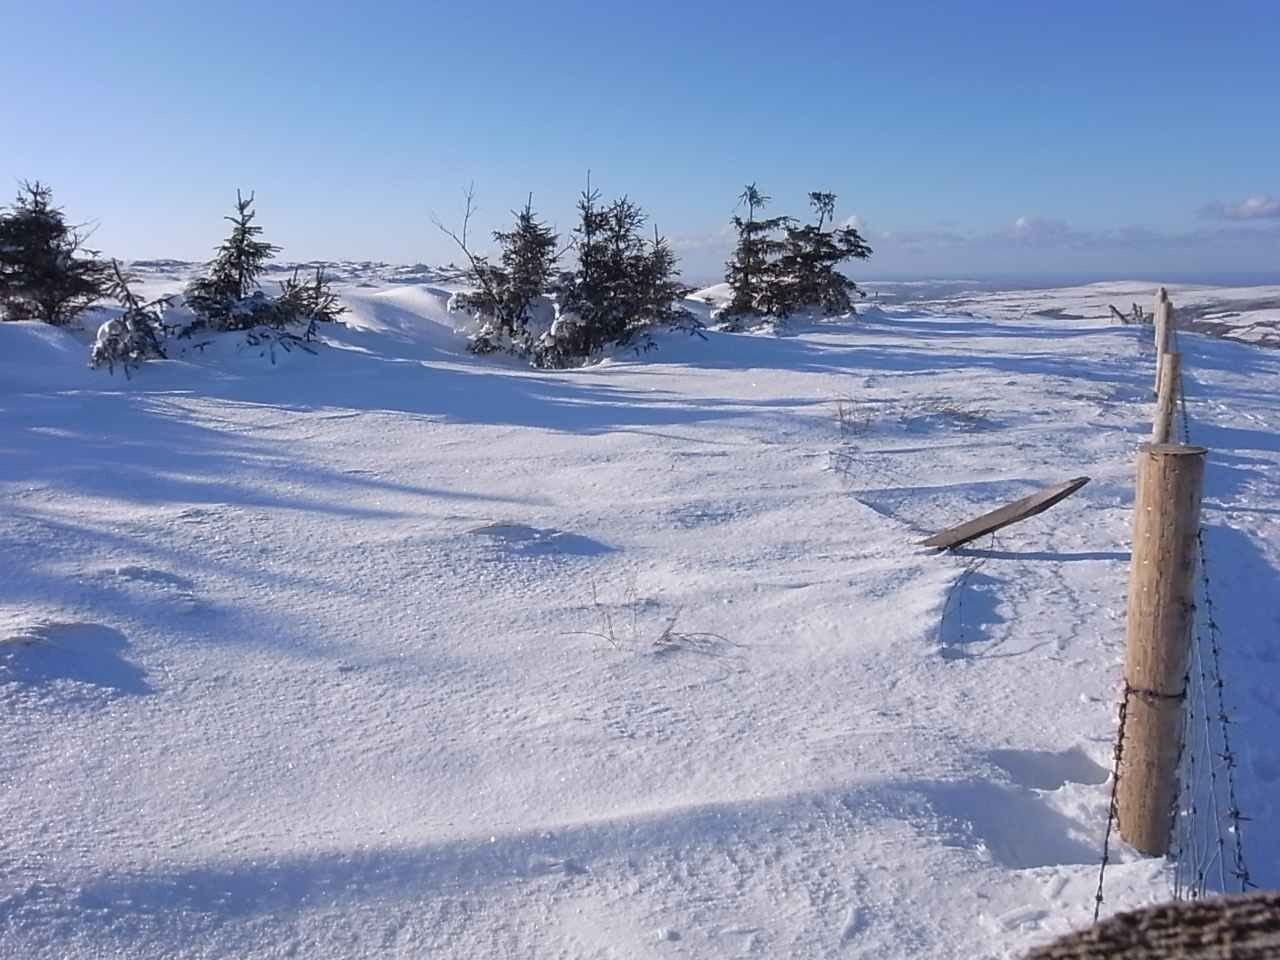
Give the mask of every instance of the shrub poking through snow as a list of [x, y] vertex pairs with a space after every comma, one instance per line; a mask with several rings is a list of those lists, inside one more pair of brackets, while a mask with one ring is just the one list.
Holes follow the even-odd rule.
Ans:
[[113, 275], [109, 291], [119, 302], [123, 312], [103, 323], [99, 328], [91, 353], [90, 366], [96, 369], [105, 365], [113, 375], [118, 364], [129, 377], [131, 367], [135, 367], [147, 359], [165, 357], [163, 313], [172, 300], [168, 296], [144, 302], [130, 290], [128, 278], [121, 272], [118, 262], [113, 260], [111, 264]]
[[51, 188], [36, 182], [22, 184], [18, 197], [8, 211], [0, 214], [0, 318], [13, 321], [36, 320], [59, 326], [70, 325], [86, 309], [104, 297], [108, 284], [108, 270], [93, 251], [84, 248], [85, 235], [75, 226], [68, 224], [61, 209], [53, 206]]
[[318, 323], [336, 323], [347, 308], [341, 304], [339, 296], [332, 290], [322, 267], [318, 266], [312, 278], [308, 281], [300, 280], [300, 270], [295, 268], [292, 277], [280, 283], [281, 293], [276, 299], [277, 326], [307, 323], [302, 338], [308, 342], [315, 338]]
[[[305, 344], [315, 337], [317, 323], [335, 321], [345, 310], [319, 267], [310, 281], [303, 281], [297, 269], [291, 278], [280, 283], [281, 293], [273, 298], [260, 288], [258, 280], [271, 258], [280, 248], [261, 239], [262, 228], [254, 223], [254, 194], [245, 199], [238, 190], [235, 214], [224, 218], [233, 224], [231, 233], [220, 246], [205, 275], [191, 282], [185, 292], [185, 301], [196, 317], [178, 335], [186, 338], [200, 331], [249, 331], [252, 346], [266, 341], [277, 342], [288, 349], [291, 343]], [[304, 324], [306, 328], [300, 337], [290, 329]]]

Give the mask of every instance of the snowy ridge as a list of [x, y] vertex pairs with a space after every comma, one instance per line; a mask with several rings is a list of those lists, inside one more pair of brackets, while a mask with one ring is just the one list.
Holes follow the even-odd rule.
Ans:
[[[0, 958], [190, 955], [212, 957], [791, 956], [1010, 957], [1090, 919], [1121, 660], [1134, 449], [1149, 428], [1149, 331], [1045, 312], [1035, 293], [1012, 294], [981, 316], [884, 304], [857, 321], [794, 325], [785, 335], [660, 336], [657, 351], [554, 374], [472, 357], [446, 309], [451, 280], [362, 280], [342, 286], [350, 313], [313, 354], [268, 358], [233, 341], [144, 366], [131, 381], [86, 369], [83, 337], [29, 324], [0, 324], [0, 702], [7, 736], [0, 787]], [[1280, 570], [1280, 353], [1187, 334], [1182, 343], [1196, 438], [1212, 449], [1204, 516], [1217, 570], [1256, 880], [1279, 885], [1277, 575]], [[1094, 481], [1070, 501], [958, 556], [934, 556], [913, 545], [920, 535], [1044, 484], [1082, 473]], [[1108, 874], [1108, 911], [1167, 898], [1167, 867], [1123, 852]], [[167, 264], [148, 280], [148, 296], [182, 285], [181, 270]]]

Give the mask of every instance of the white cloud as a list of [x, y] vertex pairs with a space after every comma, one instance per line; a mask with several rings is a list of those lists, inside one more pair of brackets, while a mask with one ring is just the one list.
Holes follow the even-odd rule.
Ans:
[[1270, 219], [1280, 219], [1280, 200], [1269, 195], [1256, 194], [1236, 203], [1215, 202], [1207, 205], [1200, 211], [1205, 217], [1239, 220]]
[[1081, 239], [1081, 235], [1064, 221], [1058, 219], [1022, 216], [1016, 219], [1008, 233], [1019, 242], [1044, 246], [1055, 246], [1075, 243]]

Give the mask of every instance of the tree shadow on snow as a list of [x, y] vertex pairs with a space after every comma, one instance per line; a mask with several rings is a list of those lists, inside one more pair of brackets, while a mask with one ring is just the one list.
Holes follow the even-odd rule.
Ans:
[[[211, 504], [318, 512], [347, 517], [395, 517], [396, 511], [358, 506], [342, 491], [381, 490], [433, 498], [484, 503], [527, 503], [522, 499], [461, 490], [399, 484], [363, 474], [324, 468], [302, 458], [287, 436], [272, 436], [279, 426], [223, 426], [168, 401], [162, 394], [103, 393], [99, 394], [52, 394], [7, 416], [10, 427], [0, 439], [0, 475], [15, 481], [45, 483], [84, 495], [144, 504]], [[245, 482], [228, 483], [227, 477], [243, 471], [247, 464], [291, 489], [289, 496]], [[287, 420], [286, 410], [272, 410]], [[306, 425], [299, 420], [294, 423], [302, 432]]]
[[871, 829], [890, 820], [906, 823], [922, 836], [971, 853], [976, 869], [985, 862], [1011, 870], [1096, 863], [1098, 852], [1081, 825], [1053, 809], [1037, 792], [1022, 785], [973, 780], [878, 782], [829, 791], [666, 809], [660, 812], [566, 826], [542, 824], [507, 833], [478, 827], [476, 837], [404, 846], [358, 846], [330, 852], [276, 855], [78, 878], [74, 888], [37, 884], [0, 903], [0, 923], [20, 913], [29, 926], [37, 915], [56, 917], [74, 911], [87, 934], [96, 923], [108, 927], [146, 916], [148, 928], [166, 927], [181, 934], [215, 930], [222, 924], [273, 915], [278, 918], [307, 908], [348, 909], [363, 901], [418, 900], [446, 895], [480, 896], [497, 887], [550, 875], [590, 878], [595, 868], [651, 856], [686, 855], [690, 848], [746, 841], [770, 846], [813, 843], [823, 829]]

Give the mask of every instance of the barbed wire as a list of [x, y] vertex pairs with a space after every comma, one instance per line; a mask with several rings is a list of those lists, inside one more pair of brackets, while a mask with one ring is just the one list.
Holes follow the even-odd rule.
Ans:
[[1225, 685], [1222, 667], [1222, 640], [1210, 592], [1207, 556], [1202, 529], [1197, 536], [1204, 590], [1205, 621], [1208, 638], [1217, 714], [1223, 750], [1220, 756], [1225, 772], [1228, 810], [1227, 814], [1231, 824], [1229, 829], [1233, 836], [1233, 874], [1240, 884], [1240, 891], [1245, 892], [1256, 886], [1251, 879], [1244, 853], [1243, 824], [1247, 819], [1240, 810], [1236, 777], [1237, 758], [1232, 745], [1230, 729], [1234, 722], [1228, 714], [1225, 699]]
[[1103, 840], [1101, 861], [1099, 869], [1093, 916], [1094, 923], [1098, 921], [1104, 900], [1103, 891], [1106, 871], [1110, 858], [1110, 840], [1114, 825], [1118, 817], [1118, 787], [1123, 756], [1124, 740], [1129, 701], [1132, 694], [1132, 690], [1126, 679], [1119, 707], [1119, 721], [1114, 751], [1108, 814]]
[[1201, 644], [1198, 638], [1192, 643], [1193, 677], [1198, 677], [1197, 692], [1201, 709], [1199, 719], [1203, 729], [1203, 750], [1199, 755], [1207, 761], [1201, 765], [1201, 770], [1207, 770], [1207, 800], [1211, 818], [1202, 831], [1202, 844], [1195, 844], [1193, 865], [1197, 881], [1192, 896], [1201, 896], [1207, 891], [1209, 874], [1216, 864], [1218, 872], [1220, 889], [1225, 892], [1226, 887], [1224, 851], [1225, 845], [1221, 829], [1222, 819], [1219, 798], [1219, 786], [1217, 768], [1213, 761], [1215, 753], [1213, 739], [1212, 716], [1209, 707], [1207, 689], [1208, 683]]
[[[1174, 864], [1174, 900], [1193, 899], [1205, 896], [1215, 869], [1220, 890], [1227, 892], [1227, 852], [1223, 826], [1233, 836], [1231, 874], [1239, 883], [1241, 893], [1253, 887], [1245, 856], [1242, 824], [1248, 820], [1240, 810], [1235, 774], [1236, 758], [1229, 733], [1232, 722], [1226, 708], [1221, 631], [1215, 612], [1203, 522], [1197, 527], [1195, 541], [1199, 573], [1191, 654], [1183, 683], [1184, 717], [1176, 765], [1179, 783], [1170, 810], [1171, 847], [1168, 855]], [[1135, 691], [1126, 678], [1120, 705], [1107, 821], [1103, 839], [1093, 917], [1097, 923], [1104, 900], [1105, 874], [1111, 859], [1110, 841], [1118, 816], [1117, 800], [1129, 703]], [[1179, 376], [1178, 399], [1183, 444], [1191, 444], [1191, 426], [1184, 379]], [[1175, 350], [1179, 349], [1177, 329], [1171, 331]], [[1225, 798], [1225, 821], [1222, 809]]]
[[[1245, 856], [1242, 824], [1247, 821], [1240, 808], [1236, 778], [1237, 758], [1232, 745], [1230, 728], [1234, 722], [1227, 711], [1222, 656], [1222, 632], [1218, 621], [1213, 597], [1211, 568], [1205, 542], [1204, 525], [1201, 521], [1196, 533], [1200, 587], [1197, 610], [1203, 610], [1203, 617], [1197, 617], [1193, 648], [1200, 675], [1202, 721], [1206, 727], [1205, 749], [1208, 755], [1210, 772], [1209, 783], [1213, 804], [1214, 821], [1218, 828], [1217, 851], [1221, 888], [1226, 891], [1224, 838], [1221, 833], [1222, 819], [1217, 804], [1219, 798], [1215, 760], [1219, 761], [1224, 773], [1228, 827], [1232, 837], [1232, 875], [1238, 882], [1241, 893], [1256, 886], [1252, 881]], [[1180, 408], [1183, 443], [1191, 444], [1191, 427], [1184, 377], [1179, 376], [1178, 401]], [[1216, 753], [1209, 724], [1217, 719], [1221, 751]], [[1178, 333], [1175, 328], [1172, 332], [1176, 351], [1180, 349]], [[1208, 671], [1204, 668], [1206, 638], [1209, 655]], [[1212, 685], [1215, 698], [1211, 706], [1208, 689]]]
[[[1174, 900], [1186, 899], [1199, 873], [1195, 865], [1196, 846], [1193, 832], [1196, 821], [1196, 808], [1197, 752], [1193, 749], [1188, 750], [1185, 736], [1180, 739], [1176, 767], [1180, 787], [1173, 798], [1170, 814], [1173, 838], [1170, 856], [1175, 865], [1174, 878]], [[1185, 722], [1192, 731], [1196, 731], [1194, 682], [1189, 666], [1183, 683], [1188, 690]]]

